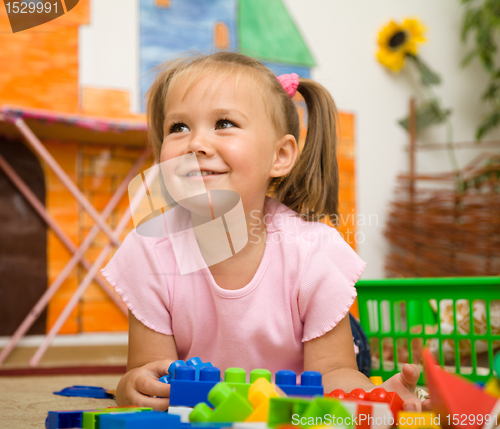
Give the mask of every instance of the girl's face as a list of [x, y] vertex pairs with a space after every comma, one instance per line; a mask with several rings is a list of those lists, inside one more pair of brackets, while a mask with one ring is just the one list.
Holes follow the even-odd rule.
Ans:
[[203, 183], [207, 190], [231, 190], [237, 192], [241, 197], [246, 214], [255, 209], [261, 209], [271, 176], [276, 157], [276, 148], [280, 139], [265, 109], [263, 96], [256, 87], [255, 82], [250, 76], [241, 75], [237, 86], [235, 77], [217, 81], [213, 85], [211, 79], [201, 78], [189, 88], [185, 81], [170, 89], [167, 97], [163, 140], [160, 158], [161, 162], [171, 160], [191, 153], [195, 154], [202, 176], [188, 174], [196, 168], [196, 162], [194, 168], [179, 168], [181, 179], [198, 189]]

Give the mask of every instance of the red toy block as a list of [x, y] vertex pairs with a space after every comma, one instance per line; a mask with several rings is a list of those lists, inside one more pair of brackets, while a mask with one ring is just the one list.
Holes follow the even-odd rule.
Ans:
[[394, 392], [386, 392], [386, 390], [382, 388], [376, 388], [369, 392], [365, 392], [362, 388], [358, 388], [347, 394], [342, 389], [336, 389], [324, 396], [335, 398], [358, 401], [366, 401], [384, 403], [388, 404], [395, 419], [398, 412], [403, 410], [403, 404], [404, 402], [398, 394]]
[[[478, 429], [482, 427], [491, 427], [491, 425], [484, 425], [485, 421], [495, 422], [495, 419], [500, 410], [500, 401], [485, 392], [481, 389], [464, 378], [446, 372], [438, 366], [428, 349], [424, 350], [424, 358], [426, 382], [429, 389], [432, 407], [433, 410], [440, 415], [441, 426], [447, 428], [467, 428]], [[469, 418], [469, 416], [475, 416], [475, 419]], [[465, 420], [461, 416], [468, 416]], [[456, 415], [458, 419], [452, 419]]]
[[361, 400], [365, 399], [367, 396], [367, 392], [360, 388], [359, 388], [352, 390], [346, 397], [346, 399], [350, 399]]
[[341, 389], [336, 389], [325, 395], [323, 396], [329, 397], [341, 399], [343, 399], [347, 396], [345, 392]]

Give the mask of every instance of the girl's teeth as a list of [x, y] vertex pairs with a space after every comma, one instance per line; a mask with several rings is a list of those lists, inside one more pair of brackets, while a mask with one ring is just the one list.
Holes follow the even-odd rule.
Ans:
[[209, 175], [216, 174], [215, 172], [201, 171], [202, 172], [198, 171], [194, 172], [190, 172], [187, 176], [204, 176]]

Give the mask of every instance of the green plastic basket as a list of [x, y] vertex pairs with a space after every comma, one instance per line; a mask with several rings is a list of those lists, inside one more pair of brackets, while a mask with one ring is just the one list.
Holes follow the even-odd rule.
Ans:
[[[496, 327], [492, 333], [491, 314], [493, 308], [493, 317], [500, 317], [497, 313], [500, 309], [500, 277], [457, 277], [453, 278], [430, 278], [363, 280], [357, 282], [360, 322], [368, 337], [372, 351], [372, 375], [381, 377], [385, 380], [398, 372], [403, 363], [407, 362], [421, 364], [421, 354], [424, 346], [428, 346], [445, 369], [462, 375], [475, 382], [486, 382], [493, 374], [495, 348], [500, 349], [500, 332]], [[484, 323], [479, 323], [474, 317], [479, 320], [481, 316], [485, 316]], [[418, 383], [424, 384], [422, 375]]]

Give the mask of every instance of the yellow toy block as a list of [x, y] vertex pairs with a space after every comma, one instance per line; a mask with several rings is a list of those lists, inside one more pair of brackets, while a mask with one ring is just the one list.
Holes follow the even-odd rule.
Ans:
[[248, 393], [248, 400], [251, 404], [254, 410], [245, 420], [245, 422], [267, 422], [269, 411], [269, 399], [275, 397], [286, 397], [286, 395], [278, 386], [271, 384], [266, 378], [258, 378], [250, 387]]
[[421, 412], [399, 411], [397, 415], [397, 424], [399, 428], [417, 429], [441, 429], [440, 422], [440, 418], [437, 414], [430, 412]]
[[495, 377], [491, 377], [485, 385], [484, 390], [487, 393], [497, 398], [500, 398], [500, 381]]
[[379, 386], [383, 383], [383, 380], [381, 376], [371, 376], [369, 379], [374, 385]]

